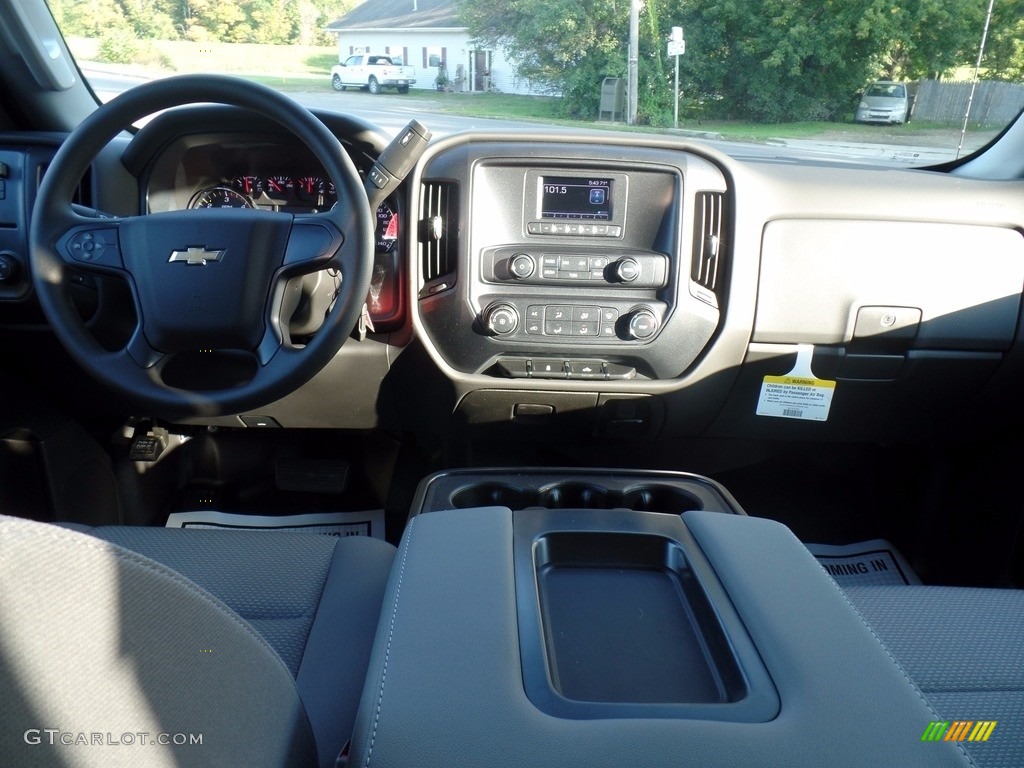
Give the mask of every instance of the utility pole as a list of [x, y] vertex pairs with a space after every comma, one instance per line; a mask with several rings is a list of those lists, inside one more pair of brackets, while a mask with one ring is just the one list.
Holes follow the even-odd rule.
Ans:
[[628, 71], [627, 87], [628, 92], [627, 124], [632, 125], [636, 123], [638, 102], [637, 94], [638, 88], [638, 49], [639, 27], [639, 16], [642, 0], [631, 0], [629, 30]]

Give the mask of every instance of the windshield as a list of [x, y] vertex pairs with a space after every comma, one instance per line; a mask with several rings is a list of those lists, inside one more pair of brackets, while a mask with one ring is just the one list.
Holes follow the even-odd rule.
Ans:
[[906, 90], [904, 86], [900, 84], [895, 84], [875, 83], [870, 86], [865, 93], [865, 97], [874, 97], [900, 99], [906, 99]]
[[[802, 156], [847, 161], [928, 166], [968, 155], [994, 138], [1024, 108], [1024, 26], [1018, 3], [969, 0], [857, 0], [736, 0], [730, 3], [665, 0], [581, 4], [576, 0], [495, 0], [241, 0], [225, 3], [202, 0], [49, 0], [52, 12], [96, 97], [104, 101], [145, 80], [186, 72], [222, 72], [256, 80], [287, 93], [309, 108], [357, 114], [393, 133], [412, 116], [430, 126], [436, 135], [468, 128], [515, 128], [537, 123], [593, 130], [630, 130], [707, 140], [735, 156], [769, 148], [772, 156]], [[881, 106], [873, 97], [885, 97], [898, 103]]]

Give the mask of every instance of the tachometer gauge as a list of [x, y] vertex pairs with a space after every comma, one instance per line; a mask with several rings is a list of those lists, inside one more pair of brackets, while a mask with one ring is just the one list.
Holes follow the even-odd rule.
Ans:
[[379, 253], [391, 252], [395, 247], [399, 234], [399, 216], [385, 200], [377, 209], [376, 250]]
[[201, 190], [195, 194], [189, 204], [189, 208], [193, 209], [202, 208], [252, 208], [253, 204], [246, 196], [228, 187], [219, 186]]

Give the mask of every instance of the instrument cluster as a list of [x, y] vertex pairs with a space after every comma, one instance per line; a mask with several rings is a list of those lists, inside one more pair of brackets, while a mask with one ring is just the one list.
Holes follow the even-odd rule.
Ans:
[[[272, 175], [238, 175], [225, 179], [218, 184], [200, 189], [193, 195], [189, 203], [188, 208], [254, 208], [292, 213], [313, 213], [330, 209], [337, 201], [337, 193], [334, 183], [315, 173], [305, 173], [295, 176], [278, 174]], [[376, 252], [389, 253], [395, 248], [399, 233], [399, 219], [396, 210], [388, 201], [384, 201], [376, 210]]]

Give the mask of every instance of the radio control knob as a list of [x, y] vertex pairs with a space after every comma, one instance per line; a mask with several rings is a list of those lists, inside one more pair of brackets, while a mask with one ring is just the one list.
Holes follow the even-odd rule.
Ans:
[[641, 341], [647, 340], [653, 337], [658, 329], [658, 319], [654, 312], [648, 308], [641, 308], [636, 310], [629, 316], [627, 327], [628, 335], [633, 339]]
[[524, 279], [531, 277], [534, 273], [536, 269], [536, 263], [533, 257], [528, 254], [520, 253], [515, 255], [510, 259], [509, 266], [509, 271], [515, 278]]
[[519, 324], [519, 315], [514, 306], [506, 303], [500, 303], [488, 307], [484, 314], [484, 324], [488, 331], [497, 336], [504, 336], [514, 333]]
[[639, 263], [634, 258], [623, 258], [613, 263], [613, 272], [616, 278], [621, 282], [627, 283], [635, 281], [641, 275], [641, 269]]

